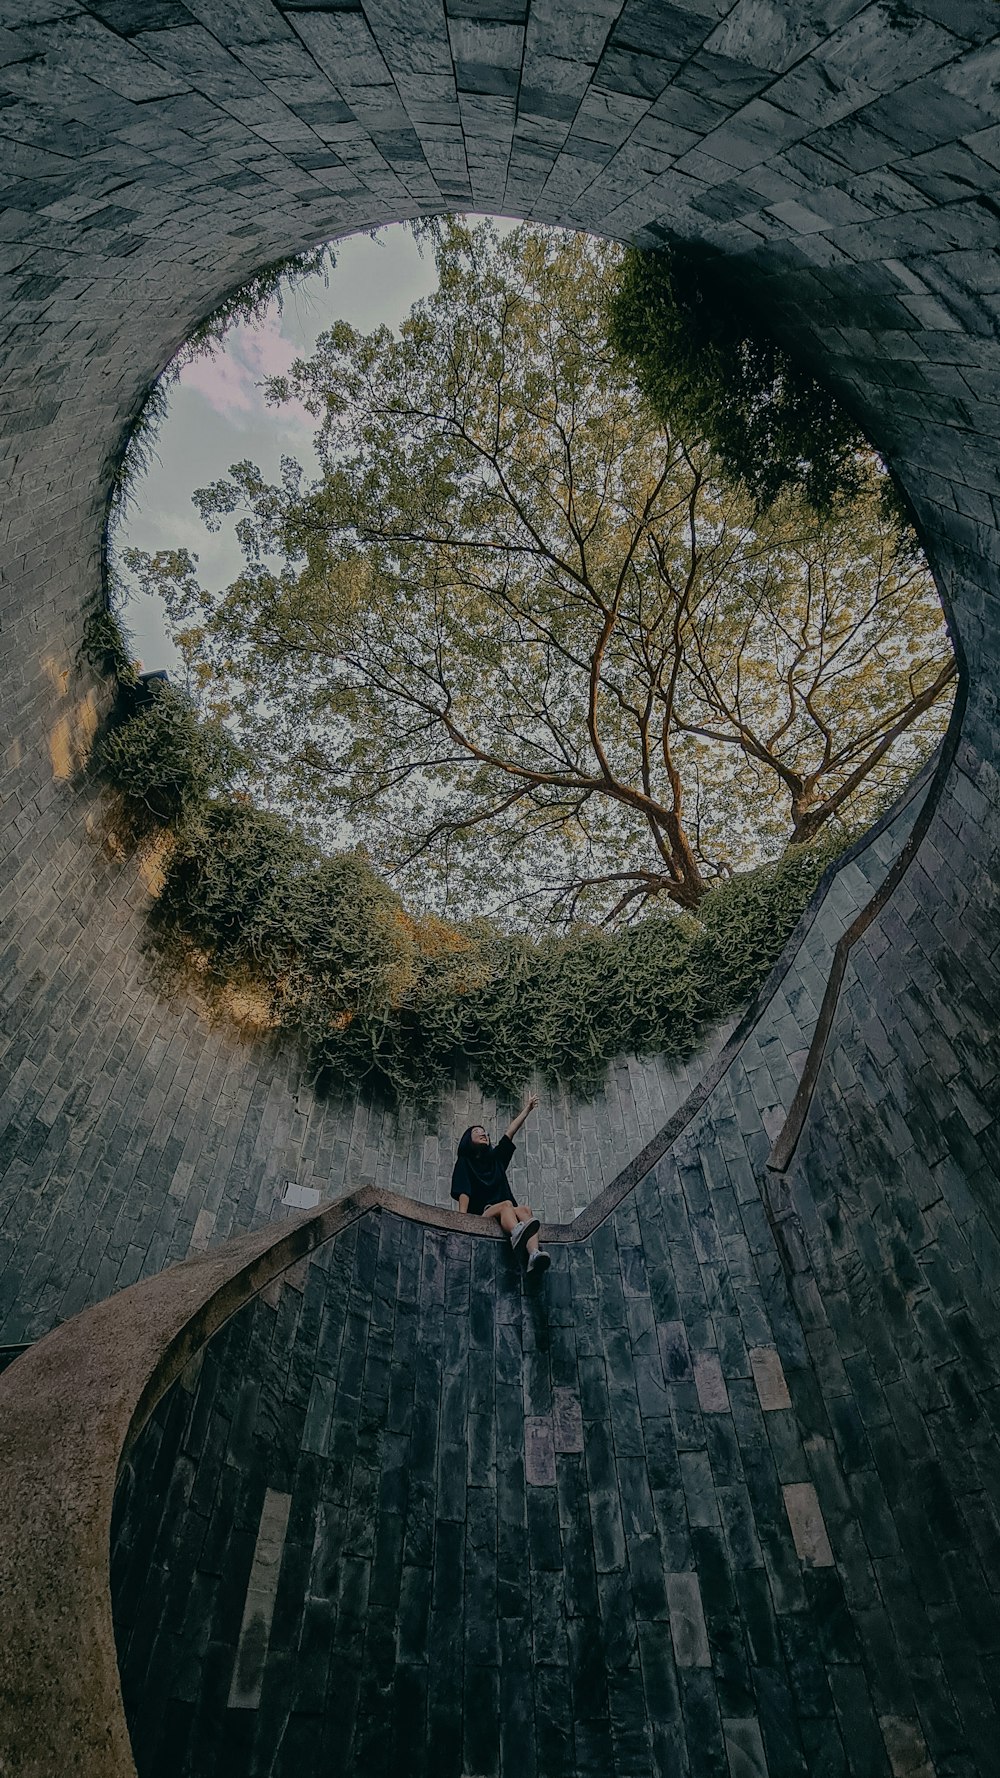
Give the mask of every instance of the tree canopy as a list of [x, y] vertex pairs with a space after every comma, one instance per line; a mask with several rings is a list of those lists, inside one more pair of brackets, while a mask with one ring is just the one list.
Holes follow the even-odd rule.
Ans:
[[237, 722], [265, 801], [295, 808], [312, 835], [359, 846], [402, 892], [439, 913], [621, 922], [660, 900], [692, 910], [712, 885], [812, 837], [834, 819], [862, 825], [907, 779], [942, 729], [954, 667], [930, 573], [884, 509], [875, 461], [858, 458], [852, 502], [833, 501], [823, 516], [781, 491], [764, 512], [749, 491], [725, 480], [707, 447], [677, 429], [629, 376], [610, 338], [606, 298], [622, 262], [618, 247], [525, 225], [506, 233], [452, 219], [434, 233], [440, 289], [416, 305], [397, 333], [335, 325], [269, 392], [275, 403], [296, 395], [317, 418], [318, 476], [288, 458], [273, 485], [248, 460], [196, 497], [210, 527], [235, 516], [245, 567], [220, 593], [199, 586], [196, 559], [184, 551], [130, 557], [130, 566], [167, 600], [205, 707]]
[[267, 1032], [295, 1041], [317, 1081], [368, 1086], [392, 1098], [431, 1103], [455, 1073], [472, 1073], [485, 1090], [513, 1096], [534, 1071], [584, 1094], [601, 1086], [609, 1060], [629, 1053], [686, 1056], [697, 1048], [706, 1027], [745, 1003], [775, 961], [834, 853], [828, 841], [790, 849], [778, 863], [740, 876], [707, 895], [696, 916], [657, 914], [614, 931], [580, 927], [567, 934], [502, 933], [485, 921], [460, 924], [413, 913], [357, 851], [336, 853], [311, 845], [288, 817], [256, 807], [243, 789], [244, 763], [222, 724], [200, 715], [187, 695], [169, 683], [138, 680], [112, 612], [86, 638], [89, 658], [118, 678], [119, 698], [91, 760], [96, 773], [115, 793], [109, 830], [121, 844], [154, 846], [157, 884], [151, 912], [154, 953], [174, 985], [179, 975], [202, 994], [213, 1009], [258, 1037]]
[[[760, 512], [791, 492], [822, 519], [870, 492], [869, 451], [862, 431], [832, 390], [777, 341], [744, 286], [737, 287], [725, 256], [697, 243], [680, 242], [653, 251], [630, 248], [621, 256], [609, 305], [611, 337], [656, 413], [689, 439], [701, 439], [712, 448], [727, 479], [744, 487]], [[884, 510], [899, 525], [906, 526], [894, 484], [884, 476], [879, 491]]]

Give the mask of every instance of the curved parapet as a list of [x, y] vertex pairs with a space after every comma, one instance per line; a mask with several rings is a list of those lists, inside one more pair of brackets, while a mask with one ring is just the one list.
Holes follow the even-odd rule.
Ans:
[[[545, 1230], [556, 1257], [544, 1285], [526, 1279], [492, 1226], [370, 1191], [177, 1268], [77, 1317], [16, 1362], [0, 1384], [0, 1421], [13, 1510], [2, 1553], [3, 1758], [30, 1778], [71, 1770], [95, 1778], [291, 1777], [306, 1764], [367, 1778], [386, 1772], [623, 1777], [665, 1771], [813, 1774], [825, 1768], [876, 1775], [961, 1769], [988, 1778], [993, 1742], [978, 1689], [955, 1690], [997, 1575], [961, 1445], [936, 1456], [919, 1442], [939, 1439], [933, 1392], [949, 1339], [968, 1356], [964, 1416], [996, 1386], [996, 1364], [953, 1310], [954, 1279], [932, 1274], [909, 1335], [890, 1299], [861, 1305], [847, 1362], [837, 1353], [850, 1317], [827, 1327], [808, 1259], [760, 1195], [762, 1151], [742, 1106], [755, 1069], [739, 1056], [657, 1165], [627, 1189], [597, 1227]], [[979, 1268], [964, 1281], [983, 1328], [998, 1323], [995, 1283]], [[1000, 1473], [996, 1433], [979, 1417], [974, 1462], [983, 1478]], [[892, 1372], [893, 1341], [905, 1352], [905, 1372]]]
[[[68, 1770], [98, 1778], [290, 1775], [309, 1757], [364, 1778], [392, 1769], [456, 1777], [469, 1770], [579, 1774], [665, 1770], [695, 1743], [753, 1773], [812, 1770], [813, 1756], [929, 1761], [928, 1724], [916, 1696], [890, 1690], [889, 1645], [904, 1631], [888, 1588], [934, 1585], [926, 1541], [911, 1548], [906, 1422], [866, 1443], [866, 1374], [838, 1370], [820, 1334], [802, 1217], [766, 1187], [761, 1065], [768, 1026], [749, 1014], [708, 1077], [647, 1151], [576, 1222], [543, 1230], [557, 1257], [544, 1289], [526, 1289], [496, 1227], [367, 1188], [313, 1214], [224, 1245], [85, 1311], [20, 1358], [0, 1382], [0, 1445], [11, 1505], [0, 1557], [1, 1757], [27, 1778]], [[957, 1733], [970, 1758], [984, 1749], [973, 1708]], [[928, 821], [934, 806], [918, 793], [892, 821]], [[773, 1004], [798, 953], [792, 946], [765, 997]], [[954, 1551], [963, 1584], [976, 1586], [976, 1557]], [[954, 1516], [960, 1500], [948, 1485], [930, 1509]], [[984, 1322], [995, 1296], [981, 1277], [976, 1300]], [[934, 1648], [937, 1617], [928, 1600], [921, 1633]], [[889, 1524], [896, 1554], [879, 1563]], [[980, 1460], [1000, 1467], [980, 1433]]]
[[229, 1243], [87, 1309], [23, 1355], [0, 1380], [0, 1468], [5, 1480], [5, 1509], [0, 1554], [0, 1770], [32, 1778], [51, 1778], [62, 1772], [95, 1778], [131, 1778], [134, 1770], [120, 1699], [108, 1579], [108, 1553], [113, 1497], [119, 1465], [160, 1397], [213, 1333], [281, 1271], [350, 1224], [382, 1199], [371, 1189], [325, 1209]]

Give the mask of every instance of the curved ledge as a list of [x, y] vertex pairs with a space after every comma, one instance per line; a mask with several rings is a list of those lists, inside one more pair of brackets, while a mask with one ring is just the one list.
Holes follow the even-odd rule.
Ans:
[[960, 740], [967, 697], [967, 676], [963, 659], [959, 654], [960, 671], [955, 702], [949, 726], [935, 761], [928, 762], [925, 773], [933, 772], [932, 782], [907, 840], [878, 890], [837, 942], [819, 1014], [800, 1080], [784, 1123], [773, 1144], [766, 1163], [769, 1170], [780, 1174], [789, 1168], [806, 1122], [819, 1077], [846, 972], [850, 951], [881, 912], [912, 863], [927, 832], [955, 758]]
[[[85, 1778], [136, 1778], [122, 1701], [112, 1618], [108, 1556], [113, 1497], [119, 1468], [159, 1400], [195, 1354], [228, 1319], [288, 1267], [368, 1213], [382, 1211], [477, 1239], [502, 1240], [497, 1224], [367, 1186], [326, 1206], [222, 1245], [85, 1310], [24, 1353], [0, 1379], [0, 1462], [8, 1482], [8, 1518], [0, 1548], [0, 1771], [36, 1778], [71, 1772]], [[838, 943], [806, 1069], [769, 1164], [786, 1167], [808, 1109], [850, 949], [892, 893], [918, 849], [957, 749], [965, 697], [964, 673], [945, 747], [879, 824], [828, 869], [772, 971], [712, 1067], [674, 1116], [574, 1223], [546, 1227], [545, 1240], [563, 1244], [585, 1241], [677, 1139], [734, 1061], [785, 975], [837, 874], [933, 780], [910, 836], [879, 890]]]
[[843, 978], [843, 963], [838, 961], [883, 905], [902, 876], [922, 838], [939, 797], [960, 738], [966, 683], [963, 669], [952, 717], [945, 740], [883, 816], [827, 867], [780, 954], [725, 1044], [694, 1088], [668, 1121], [571, 1224], [545, 1228], [545, 1239], [554, 1242], [585, 1238], [606, 1220], [646, 1174], [661, 1159], [701, 1109], [739, 1055], [789, 971], [828, 894], [844, 868], [862, 854], [887, 829], [919, 794], [927, 793], [910, 836], [877, 892], [837, 943], [814, 1036], [796, 1095], [775, 1146], [784, 1138], [803, 1094], [800, 1127], [814, 1086], [820, 1060], [812, 1067], [815, 1048], [821, 1061], [822, 1047], [817, 1042], [826, 1017], [825, 1033], [829, 1031]]
[[[82, 1778], [136, 1778], [122, 1701], [112, 1619], [108, 1558], [112, 1508], [118, 1470], [163, 1394], [212, 1335], [281, 1272], [368, 1213], [383, 1211], [474, 1239], [503, 1240], [497, 1224], [367, 1186], [326, 1206], [224, 1244], [83, 1311], [22, 1354], [0, 1377], [0, 1462], [8, 1484], [8, 1516], [0, 1546], [0, 1771], [36, 1778], [71, 1772]], [[798, 1090], [767, 1164], [778, 1172], [787, 1167], [804, 1124], [824, 1054], [851, 948], [884, 906], [919, 849], [958, 749], [966, 694], [964, 669], [949, 731], [941, 750], [881, 821], [828, 868], [772, 971], [717, 1058], [681, 1108], [573, 1223], [546, 1226], [543, 1237], [553, 1245], [586, 1241], [668, 1150], [732, 1065], [789, 969], [829, 890], [843, 868], [875, 840], [914, 797], [927, 790], [915, 826], [881, 886], [837, 943], [820, 1014]]]
[[456, 1212], [431, 1210], [369, 1187], [322, 1208], [227, 1243], [84, 1310], [25, 1352], [0, 1378], [0, 1472], [5, 1478], [7, 1506], [0, 1544], [0, 1773], [38, 1778], [136, 1778], [123, 1708], [112, 1620], [109, 1574], [109, 1542], [113, 1499], [119, 1467], [161, 1397], [193, 1356], [229, 1318], [280, 1273], [367, 1213], [385, 1207], [414, 1220], [488, 1239], [502, 1239], [495, 1224], [478, 1219], [474, 1229]]
[[[80, 1313], [23, 1354], [0, 1378], [0, 1464], [8, 1480], [8, 1517], [0, 1547], [0, 1770], [36, 1778], [71, 1772], [83, 1778], [136, 1778], [122, 1701], [112, 1618], [108, 1558], [112, 1508], [118, 1470], [161, 1397], [213, 1334], [277, 1275], [368, 1213], [382, 1211], [476, 1239], [502, 1240], [497, 1224], [367, 1186], [346, 1197], [193, 1258]], [[787, 1166], [808, 1110], [851, 946], [883, 907], [919, 847], [958, 746], [964, 697], [962, 682], [949, 734], [937, 761], [926, 767], [886, 817], [826, 873], [774, 969], [709, 1071], [671, 1120], [573, 1223], [546, 1227], [545, 1240], [562, 1244], [585, 1241], [674, 1142], [730, 1067], [792, 963], [800, 943], [838, 873], [933, 779], [911, 834], [878, 892], [839, 940], [806, 1070], [768, 1165]]]

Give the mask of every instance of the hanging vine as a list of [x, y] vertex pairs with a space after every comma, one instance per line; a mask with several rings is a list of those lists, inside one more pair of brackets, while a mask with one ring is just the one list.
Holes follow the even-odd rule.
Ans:
[[735, 878], [706, 895], [696, 914], [655, 914], [614, 930], [584, 926], [541, 938], [505, 933], [483, 921], [460, 924], [413, 914], [359, 852], [326, 855], [282, 815], [256, 807], [239, 787], [241, 753], [222, 725], [204, 722], [184, 693], [163, 681], [140, 681], [127, 668], [128, 650], [109, 614], [91, 637], [94, 665], [116, 664], [120, 674], [117, 705], [92, 757], [92, 770], [117, 796], [131, 838], [166, 831], [172, 839], [161, 889], [150, 915], [154, 940], [162, 959], [196, 968], [207, 986], [250, 992], [265, 1002], [274, 1031], [302, 1045], [316, 1078], [378, 1089], [395, 1098], [431, 1101], [459, 1071], [470, 1070], [486, 1092], [514, 1094], [534, 1071], [584, 1094], [597, 1090], [612, 1059], [629, 1054], [682, 1058], [694, 1052], [711, 1024], [748, 1001], [778, 956], [825, 869], [845, 844], [844, 832], [789, 849], [778, 862]]

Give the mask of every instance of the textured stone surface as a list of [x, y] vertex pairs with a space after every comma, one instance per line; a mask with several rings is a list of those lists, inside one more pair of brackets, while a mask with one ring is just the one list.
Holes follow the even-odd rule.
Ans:
[[3, 1536], [0, 1540], [0, 1768], [24, 1778], [49, 1778], [54, 1771], [72, 1770], [83, 1778], [132, 1778], [134, 1771], [120, 1699], [107, 1572], [112, 1507], [119, 1464], [159, 1398], [216, 1329], [274, 1277], [359, 1210], [343, 1199], [332, 1210], [299, 1218], [285, 1228], [247, 1236], [98, 1304], [23, 1354], [0, 1378], [0, 1467], [5, 1479]]
[[[840, 1743], [827, 1681], [855, 1633], [842, 1579], [833, 1569], [815, 1484], [782, 1479], [809, 1470], [810, 1453], [792, 1416], [779, 1429], [758, 1413], [742, 1325], [787, 1315], [788, 1303], [734, 1263], [699, 1262], [690, 1203], [651, 1178], [594, 1238], [562, 1247], [542, 1289], [526, 1278], [504, 1243], [476, 1243], [386, 1214], [366, 1216], [313, 1255], [303, 1277], [240, 1313], [163, 1402], [133, 1452], [117, 1497], [112, 1582], [125, 1700], [139, 1773], [292, 1772], [304, 1755], [342, 1772], [504, 1773], [706, 1771], [723, 1748], [744, 1775], [806, 1768], [790, 1688], [801, 1675], [832, 1748]], [[663, 1371], [654, 1330], [667, 1315], [685, 1329], [694, 1365], [729, 1383], [725, 1407]], [[277, 1575], [259, 1557], [291, 1496]], [[800, 1348], [785, 1347], [800, 1396], [819, 1390]], [[900, 1709], [893, 1748], [920, 1732]], [[635, 1251], [643, 1256], [646, 1289], [635, 1292]], [[836, 1465], [815, 1466], [832, 1490]]]
[[[815, 1098], [791, 1169], [766, 1178], [764, 1161], [795, 1084], [804, 1046], [798, 1006], [774, 1004], [673, 1149], [588, 1241], [561, 1248], [538, 1321], [511, 1297], [500, 1243], [457, 1243], [490, 1254], [492, 1332], [469, 1312], [470, 1348], [494, 1339], [496, 1400], [445, 1387], [444, 1348], [424, 1341], [420, 1386], [441, 1403], [412, 1460], [398, 1570], [431, 1577], [426, 1633], [420, 1587], [395, 1592], [396, 1557], [365, 1544], [371, 1499], [384, 1514], [397, 1472], [361, 1418], [366, 1371], [311, 1401], [311, 1377], [294, 1384], [310, 1422], [304, 1457], [321, 1467], [339, 1401], [358, 1400], [360, 1436], [350, 1458], [379, 1481], [349, 1496], [351, 1550], [323, 1578], [355, 1771], [375, 1773], [390, 1670], [393, 1721], [423, 1724], [440, 1765], [465, 1773], [539, 1771], [991, 1778], [997, 1747], [1000, 779], [997, 769], [1000, 98], [993, 0], [280, 6], [270, 0], [0, 0], [0, 1286], [3, 1342], [29, 1336], [201, 1244], [274, 1215], [287, 1179], [309, 1188], [376, 1176], [409, 1192], [440, 1189], [442, 1156], [406, 1125], [376, 1131], [361, 1107], [318, 1110], [292, 1067], [235, 1046], [199, 1014], [159, 995], [141, 951], [145, 886], [135, 868], [108, 854], [76, 777], [100, 697], [78, 660], [83, 612], [100, 588], [100, 528], [111, 470], [150, 376], [234, 282], [265, 261], [348, 228], [464, 204], [656, 241], [673, 228], [719, 249], [792, 347], [824, 366], [905, 481], [969, 667], [957, 757], [915, 862], [853, 951]], [[532, 1186], [602, 1141], [625, 1160], [659, 1120], [642, 1071], [620, 1068], [605, 1122], [552, 1117], [551, 1150], [525, 1156]], [[202, 1660], [211, 1571], [170, 1623], [152, 1676], [171, 1677], [178, 1706], [163, 1721], [188, 1735], [196, 1683], [227, 1691], [221, 1654]], [[284, 1741], [272, 1753], [314, 1767], [327, 1719], [294, 1704], [295, 1673], [314, 1673], [309, 1644], [277, 1641], [281, 1590], [268, 1644], [286, 1657], [277, 1691], [293, 1698]], [[666, 1575], [697, 1577], [711, 1664], [674, 1665]], [[555, 1488], [547, 1481], [501, 1493], [498, 1455], [551, 1415]], [[785, 1512], [786, 1491], [814, 1488], [834, 1566], [804, 1567]], [[403, 1305], [362, 1293], [351, 1336], [372, 1352], [371, 1401], [381, 1400], [381, 1333]], [[790, 1406], [762, 1404], [749, 1352], [778, 1352]], [[547, 1389], [577, 1389], [584, 1450], [567, 1449]], [[703, 1413], [695, 1366], [716, 1354], [730, 1407]], [[190, 1472], [211, 1459], [206, 1445], [164, 1469], [179, 1526]], [[522, 1567], [499, 1563], [499, 1526], [509, 1523]], [[246, 1733], [266, 1720], [266, 1684], [259, 1709], [230, 1712]], [[254, 1433], [219, 1476], [254, 1463]], [[226, 1576], [248, 1574], [256, 1527]], [[803, 1000], [822, 994], [823, 970], [802, 977]], [[474, 1447], [481, 1483], [453, 1453]]]
[[[953, 1481], [976, 1461], [981, 1477], [1000, 1474], [995, 1431], [980, 1425], [973, 1453], [931, 1460], [924, 1420], [893, 1390], [894, 1411], [878, 1411], [884, 1382], [839, 1362], [800, 1308], [806, 1273], [787, 1274], [753, 1193], [712, 1147], [721, 1107], [708, 1102], [688, 1137], [588, 1238], [560, 1246], [543, 1287], [527, 1282], [507, 1246], [371, 1213], [319, 1250], [284, 1288], [240, 1313], [162, 1404], [133, 1452], [118, 1495], [113, 1550], [114, 1599], [125, 1698], [139, 1773], [287, 1772], [302, 1753], [347, 1772], [479, 1772], [726, 1773], [757, 1774], [990, 1772], [988, 1687], [961, 1677], [992, 1648], [994, 1619], [985, 1569], [994, 1521], [981, 1486], [960, 1507]], [[227, 1708], [267, 1490], [292, 1497], [257, 1710]]]
[[[71, 1031], [54, 1022], [33, 1034], [10, 1017], [3, 1068], [8, 1087], [0, 1102], [0, 1340], [35, 1338], [84, 1303], [244, 1229], [315, 1202], [368, 1182], [434, 1204], [447, 1205], [457, 1135], [472, 1121], [486, 1120], [495, 1133], [511, 1114], [471, 1087], [455, 1088], [431, 1123], [413, 1112], [351, 1099], [318, 1100], [292, 1058], [239, 1045], [183, 1005], [168, 1007], [152, 995], [141, 955], [143, 903], [138, 900], [122, 937], [136, 977], [121, 1033], [110, 1043], [120, 983], [110, 970], [101, 998], [75, 998], [76, 945], [62, 960], [75, 1012]], [[548, 1221], [571, 1220], [599, 1193], [674, 1113], [717, 1053], [729, 1027], [710, 1034], [702, 1051], [686, 1065], [630, 1058], [612, 1068], [603, 1094], [587, 1103], [542, 1088], [542, 1105], [520, 1134], [509, 1178], [519, 1194]], [[811, 1036], [833, 945], [881, 880], [908, 833], [917, 805], [911, 802], [892, 825], [840, 871], [754, 1038], [758, 1051], [774, 1056], [780, 1043], [791, 1060], [758, 1075], [767, 1117], [781, 1116]], [[40, 1106], [39, 1076], [54, 1081]]]

